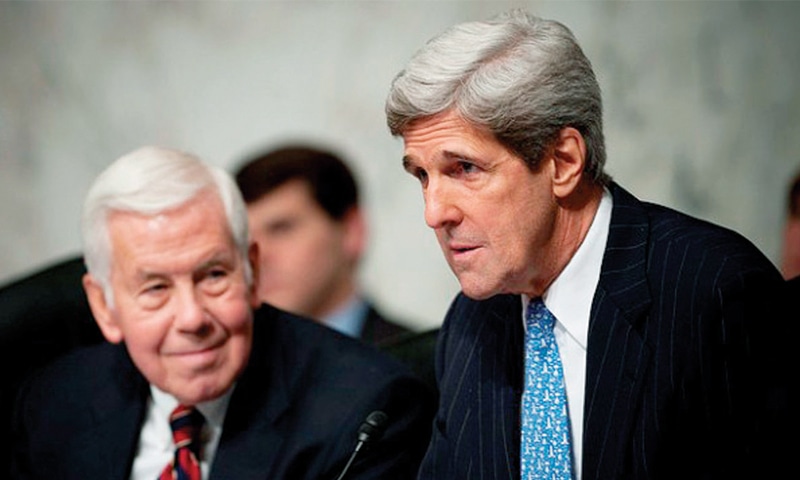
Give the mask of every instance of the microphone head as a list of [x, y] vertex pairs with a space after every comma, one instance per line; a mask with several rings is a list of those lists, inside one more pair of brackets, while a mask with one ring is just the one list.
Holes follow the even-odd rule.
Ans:
[[360, 427], [358, 431], [358, 440], [361, 442], [373, 441], [379, 439], [382, 435], [385, 429], [386, 424], [388, 420], [388, 416], [384, 412], [376, 410], [370, 413]]

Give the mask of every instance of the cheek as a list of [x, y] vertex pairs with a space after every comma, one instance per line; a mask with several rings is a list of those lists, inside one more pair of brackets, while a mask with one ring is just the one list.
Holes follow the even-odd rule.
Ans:
[[249, 356], [252, 340], [252, 311], [247, 303], [241, 302], [237, 302], [237, 304], [229, 306], [226, 311], [225, 323], [225, 327], [229, 335], [228, 343], [229, 355], [229, 360], [233, 362], [232, 366], [237, 364], [239, 369], [244, 366]]
[[246, 299], [247, 290], [245, 284], [238, 284], [229, 290], [225, 295], [214, 302], [214, 306], [211, 309], [213, 315], [231, 335], [249, 331], [252, 318], [252, 311], [249, 303]]
[[304, 275], [322, 269], [324, 269], [326, 265], [336, 261], [342, 254], [342, 236], [330, 234], [324, 231], [312, 230], [303, 238], [298, 238], [293, 247], [292, 256], [298, 271], [302, 271]]
[[139, 351], [157, 351], [167, 335], [171, 324], [172, 316], [168, 308], [152, 311], [145, 311], [134, 301], [126, 298], [119, 302], [116, 312], [128, 312], [124, 315], [114, 314], [116, 323], [122, 334], [123, 340], [130, 348], [134, 348]]
[[153, 319], [148, 319], [138, 322], [133, 326], [127, 324], [124, 330], [124, 343], [131, 357], [136, 365], [148, 376], [157, 374], [158, 365], [160, 364], [160, 353], [166, 338], [169, 327], [165, 322], [159, 322]]
[[543, 233], [540, 223], [540, 219], [527, 212], [523, 214], [515, 214], [506, 210], [502, 215], [493, 217], [491, 221], [493, 226], [489, 228], [495, 252], [501, 257], [506, 259], [504, 264], [519, 265], [527, 264], [531, 259], [532, 254], [536, 251], [541, 244], [540, 237]]

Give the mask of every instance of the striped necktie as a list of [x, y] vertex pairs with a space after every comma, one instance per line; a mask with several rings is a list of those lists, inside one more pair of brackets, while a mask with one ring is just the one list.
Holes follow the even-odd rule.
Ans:
[[522, 398], [521, 425], [521, 479], [526, 480], [554, 480], [571, 479], [573, 474], [570, 429], [563, 372], [557, 345], [553, 331], [555, 322], [555, 318], [540, 299], [532, 299], [529, 305], [526, 318], [525, 357], [525, 385]]
[[170, 424], [173, 434], [173, 440], [176, 448], [174, 458], [165, 468], [158, 480], [201, 480], [201, 474], [199, 462], [201, 445], [200, 434], [204, 420], [203, 415], [193, 407], [178, 405], [170, 416]]

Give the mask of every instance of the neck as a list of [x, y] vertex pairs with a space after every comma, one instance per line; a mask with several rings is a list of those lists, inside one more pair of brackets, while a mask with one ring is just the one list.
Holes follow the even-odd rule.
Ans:
[[317, 304], [310, 313], [310, 316], [315, 319], [321, 320], [335, 313], [346, 306], [357, 294], [356, 284], [353, 278], [342, 278], [330, 284], [330, 292], [323, 301]]
[[598, 185], [581, 183], [570, 196], [558, 201], [559, 207], [554, 222], [555, 226], [550, 251], [547, 255], [543, 256], [548, 265], [542, 270], [548, 273], [533, 284], [531, 290], [525, 293], [533, 298], [542, 296], [547, 289], [563, 270], [577, 252], [587, 235], [598, 209], [604, 189]]

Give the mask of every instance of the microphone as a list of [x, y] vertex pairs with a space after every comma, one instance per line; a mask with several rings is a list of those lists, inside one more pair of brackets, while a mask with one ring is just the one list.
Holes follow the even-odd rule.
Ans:
[[377, 441], [382, 435], [385, 429], [388, 417], [384, 412], [377, 410], [370, 413], [358, 429], [358, 439], [354, 449], [347, 463], [337, 479], [342, 480], [353, 462], [357, 454], [366, 443]]

